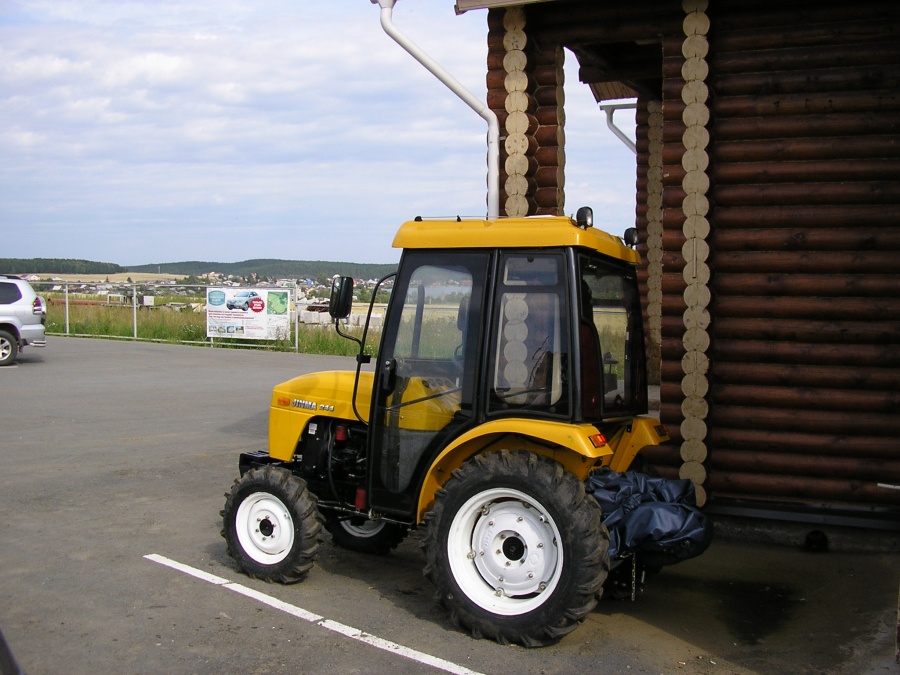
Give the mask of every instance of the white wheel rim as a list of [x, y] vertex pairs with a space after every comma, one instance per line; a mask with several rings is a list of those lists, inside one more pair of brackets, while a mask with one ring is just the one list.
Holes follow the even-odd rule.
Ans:
[[519, 491], [504, 487], [484, 491], [470, 498], [456, 513], [450, 525], [447, 542], [448, 559], [454, 579], [468, 598], [480, 607], [495, 614], [510, 616], [524, 614], [542, 605], [552, 594], [559, 582], [563, 566], [563, 552], [558, 543], [561, 539], [557, 525], [538, 501]]
[[343, 519], [339, 521], [340, 525], [345, 531], [354, 536], [360, 538], [365, 538], [375, 536], [385, 527], [385, 521], [376, 521], [368, 520], [359, 525], [354, 525], [350, 519]]
[[10, 356], [12, 349], [12, 345], [10, 341], [5, 338], [0, 338], [0, 359], [4, 359]]
[[294, 540], [294, 524], [288, 509], [283, 502], [269, 493], [257, 492], [244, 499], [237, 510], [235, 524], [238, 539], [245, 553], [256, 562], [268, 565], [275, 564], [285, 559], [291, 550]]

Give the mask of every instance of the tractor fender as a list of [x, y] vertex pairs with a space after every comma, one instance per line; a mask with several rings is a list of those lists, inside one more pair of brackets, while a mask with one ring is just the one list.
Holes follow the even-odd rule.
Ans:
[[595, 426], [588, 424], [574, 424], [542, 420], [514, 418], [504, 418], [482, 424], [457, 437], [442, 450], [425, 473], [418, 503], [417, 522], [423, 522], [424, 514], [432, 507], [435, 493], [458, 467], [474, 455], [494, 450], [504, 449], [511, 450], [521, 449], [551, 458], [583, 481], [594, 467], [608, 464], [613, 454], [613, 450]]
[[613, 456], [608, 467], [618, 473], [627, 471], [642, 448], [651, 445], [657, 445], [670, 441], [666, 427], [654, 418], [646, 416], [640, 416], [628, 420], [614, 432], [609, 435], [609, 445], [613, 451]]

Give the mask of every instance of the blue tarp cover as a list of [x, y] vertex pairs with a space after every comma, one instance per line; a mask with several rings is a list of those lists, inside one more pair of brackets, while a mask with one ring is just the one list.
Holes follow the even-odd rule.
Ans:
[[632, 552], [638, 553], [645, 564], [651, 567], [670, 565], [699, 555], [708, 547], [712, 537], [712, 522], [697, 506], [693, 483], [689, 480], [655, 478], [631, 470], [620, 474], [606, 468], [592, 473], [586, 481], [587, 490], [596, 498], [603, 512], [603, 522], [609, 531], [610, 543], [608, 554], [611, 559]]

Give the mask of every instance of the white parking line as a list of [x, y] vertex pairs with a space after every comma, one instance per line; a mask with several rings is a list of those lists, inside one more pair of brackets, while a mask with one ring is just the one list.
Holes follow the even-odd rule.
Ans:
[[358, 629], [328, 619], [272, 597], [253, 589], [156, 554], [146, 554], [144, 558], [163, 565], [199, 579], [245, 596], [278, 610], [345, 636], [399, 656], [457, 675], [483, 675], [465, 667], [366, 633]]

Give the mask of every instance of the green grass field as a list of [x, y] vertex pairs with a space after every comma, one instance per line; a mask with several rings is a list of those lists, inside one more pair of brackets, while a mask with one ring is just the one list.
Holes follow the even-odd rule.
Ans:
[[[206, 337], [206, 314], [185, 309], [177, 310], [161, 307], [152, 309], [142, 308], [135, 312], [130, 305], [100, 304], [70, 304], [68, 315], [68, 332], [66, 328], [66, 307], [59, 300], [48, 293], [48, 314], [46, 328], [48, 334], [135, 339], [135, 324], [137, 339], [173, 343], [182, 343], [222, 347], [252, 347], [280, 351], [295, 351], [294, 338], [282, 340], [251, 340], [232, 338], [216, 338], [212, 340]], [[296, 350], [302, 353], [353, 356], [358, 352], [356, 344], [337, 335], [331, 325], [301, 325], [298, 332]], [[374, 353], [380, 335], [370, 331], [366, 352]], [[361, 329], [347, 329], [343, 331], [360, 337]]]

